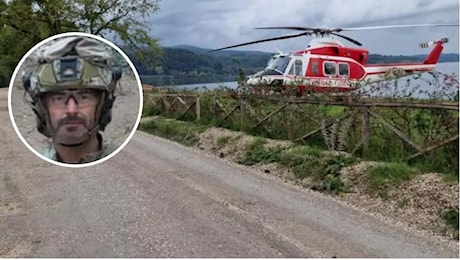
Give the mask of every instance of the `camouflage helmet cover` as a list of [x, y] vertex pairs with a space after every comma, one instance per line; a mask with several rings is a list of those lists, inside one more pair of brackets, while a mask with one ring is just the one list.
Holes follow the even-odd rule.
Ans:
[[38, 52], [34, 58], [38, 65], [34, 70], [31, 76], [30, 89], [31, 93], [40, 92], [57, 91], [73, 88], [93, 88], [106, 90], [112, 79], [111, 70], [111, 55], [107, 48], [103, 45], [92, 39], [85, 37], [66, 37], [44, 46]]
[[111, 61], [111, 54], [106, 46], [89, 37], [77, 36], [69, 36], [48, 43], [37, 50], [35, 55], [31, 59], [35, 65], [33, 69], [30, 73], [30, 78], [23, 84], [26, 90], [32, 99], [31, 105], [37, 116], [37, 128], [44, 135], [49, 137], [53, 136], [54, 132], [50, 125], [47, 110], [40, 98], [43, 93], [72, 89], [97, 89], [103, 91], [102, 99], [97, 108], [97, 112], [96, 117], [100, 130], [104, 130], [106, 125], [111, 121], [111, 110], [113, 102], [115, 98], [114, 93], [116, 82], [119, 78], [113, 73]]

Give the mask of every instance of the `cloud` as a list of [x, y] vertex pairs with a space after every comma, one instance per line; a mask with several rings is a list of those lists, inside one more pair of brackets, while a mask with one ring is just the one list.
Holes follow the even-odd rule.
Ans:
[[[361, 0], [331, 0], [327, 1], [317, 0], [254, 0], [250, 1], [242, 0], [162, 0], [160, 4], [160, 11], [152, 17], [152, 36], [160, 39], [161, 44], [167, 46], [186, 44], [207, 48], [217, 48], [265, 38], [297, 33], [285, 30], [254, 30], [253, 27], [274, 26], [338, 27], [350, 27], [403, 24], [450, 23], [459, 23], [459, 0], [445, 0], [441, 1], [425, 0], [387, 0], [383, 1]], [[362, 42], [372, 53], [393, 54], [415, 54], [425, 52], [417, 47], [419, 42], [434, 40], [446, 36], [450, 37], [451, 43], [446, 45], [446, 51], [458, 52], [459, 40], [458, 27], [450, 27], [440, 28], [429, 28], [391, 29], [370, 31], [344, 32], [347, 36], [353, 37]], [[273, 52], [277, 48], [289, 51], [305, 48], [312, 37], [302, 37], [281, 41], [277, 41], [242, 47], [238, 49], [268, 51]]]

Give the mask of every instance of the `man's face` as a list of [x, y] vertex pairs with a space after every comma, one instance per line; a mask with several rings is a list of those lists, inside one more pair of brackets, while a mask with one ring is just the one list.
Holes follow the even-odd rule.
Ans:
[[55, 132], [55, 137], [59, 143], [70, 145], [82, 143], [88, 138], [86, 135], [95, 125], [95, 116], [97, 105], [101, 97], [100, 91], [94, 90], [83, 89], [81, 90], [67, 90], [58, 92], [48, 93], [45, 96], [45, 103], [48, 109], [51, 125]]

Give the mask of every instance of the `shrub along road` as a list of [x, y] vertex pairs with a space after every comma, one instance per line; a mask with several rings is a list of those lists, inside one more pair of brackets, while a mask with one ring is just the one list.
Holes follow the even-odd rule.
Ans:
[[6, 89], [0, 89], [0, 133], [2, 137], [0, 156], [0, 257], [7, 257], [458, 257], [457, 243], [442, 241], [410, 232], [388, 224], [317, 193], [291, 186], [243, 167], [219, 159], [139, 131], [124, 150], [109, 160], [94, 167], [78, 169], [63, 168], [49, 164], [37, 157], [24, 146], [16, 135], [8, 117]]

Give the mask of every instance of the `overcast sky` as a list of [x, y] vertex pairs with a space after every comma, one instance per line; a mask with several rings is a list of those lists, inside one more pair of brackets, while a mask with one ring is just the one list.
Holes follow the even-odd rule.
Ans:
[[[289, 26], [341, 28], [365, 26], [410, 24], [459, 23], [459, 0], [453, 0], [303, 0], [160, 0], [160, 10], [151, 17], [151, 36], [159, 39], [162, 46], [172, 46], [184, 44], [213, 49], [261, 39], [299, 33], [298, 31], [278, 30], [255, 30], [254, 27], [279, 26]], [[443, 37], [449, 37], [450, 41], [446, 46], [444, 52], [459, 52], [459, 27], [450, 27], [440, 28], [432, 28], [388, 29], [346, 32], [341, 33], [359, 41], [372, 53], [400, 55], [424, 54], [429, 51], [418, 47], [418, 43], [439, 39]], [[313, 37], [301, 37], [264, 43], [236, 48], [235, 50], [257, 50], [275, 53], [277, 49], [287, 52], [304, 49]], [[340, 41], [348, 46], [355, 46], [344, 40]]]

